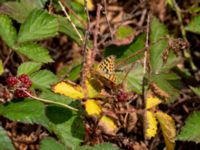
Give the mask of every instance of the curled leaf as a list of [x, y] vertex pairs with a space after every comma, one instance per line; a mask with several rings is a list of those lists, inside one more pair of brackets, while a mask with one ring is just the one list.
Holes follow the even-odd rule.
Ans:
[[85, 109], [88, 115], [91, 116], [95, 116], [93, 115], [99, 116], [101, 114], [102, 110], [100, 106], [97, 101], [92, 99], [88, 99], [87, 101], [86, 99], [85, 105]]
[[83, 90], [80, 85], [73, 84], [69, 82], [65, 82], [64, 81], [57, 83], [53, 88], [53, 90], [55, 93], [62, 94], [71, 98], [76, 99], [80, 99], [84, 98], [84, 95]]
[[99, 125], [107, 135], [108, 134], [114, 135], [115, 134], [117, 130], [117, 126], [116, 125], [112, 119], [106, 116], [104, 116], [100, 119], [99, 124]]
[[175, 123], [173, 119], [167, 114], [161, 111], [158, 111], [156, 114], [156, 116], [161, 126], [162, 131], [165, 141], [165, 145], [166, 143], [167, 150], [174, 150], [175, 146], [175, 142], [176, 130]]
[[148, 111], [146, 111], [145, 126], [146, 126], [145, 135], [148, 139], [149, 139], [155, 136], [157, 132], [157, 122], [155, 117], [153, 113], [154, 112]]

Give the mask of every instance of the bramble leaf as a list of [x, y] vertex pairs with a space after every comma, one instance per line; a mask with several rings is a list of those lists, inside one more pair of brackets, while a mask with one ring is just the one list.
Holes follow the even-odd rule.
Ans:
[[18, 67], [17, 74], [18, 76], [22, 74], [26, 74], [29, 75], [34, 72], [38, 71], [41, 67], [42, 64], [41, 63], [33, 62], [29, 61], [31, 62], [26, 62], [22, 64]]
[[23, 23], [24, 22], [31, 11], [37, 8], [41, 8], [43, 7], [39, 1], [37, 0], [31, 1], [33, 0], [20, 0], [19, 2], [17, 1], [8, 1], [3, 3], [0, 8], [0, 13], [6, 14], [7, 15], [13, 19], [20, 23]]
[[72, 99], [66, 96], [59, 94], [57, 94], [49, 90], [45, 90], [45, 92], [44, 90], [40, 96], [41, 98], [48, 99], [50, 101], [52, 101], [65, 104], [71, 104], [69, 103], [73, 102], [74, 99]]
[[[161, 70], [163, 64], [162, 61], [162, 54], [167, 47], [167, 39], [162, 39], [161, 41], [161, 38], [165, 37], [168, 33], [167, 29], [164, 24], [160, 23], [158, 19], [154, 17], [153, 17], [150, 24], [150, 43], [153, 45], [150, 48], [150, 64], [153, 71], [156, 72], [160, 71], [160, 68]], [[152, 44], [155, 42], [156, 42], [156, 44]]]
[[0, 14], [0, 36], [5, 42], [9, 47], [13, 47], [16, 41], [17, 35], [16, 30], [12, 24], [12, 22], [10, 18], [8, 16]]
[[14, 146], [13, 146], [12, 142], [8, 136], [5, 130], [0, 126], [0, 143], [1, 145], [0, 150], [15, 150]]
[[15, 100], [11, 100], [13, 101], [5, 105], [1, 104], [0, 107], [0, 115], [1, 115], [9, 119], [14, 121], [18, 121], [26, 123], [32, 123], [30, 124], [36, 123], [40, 124], [46, 127], [48, 127], [48, 120], [44, 117], [45, 107], [42, 103], [32, 99], [17, 99]]
[[200, 87], [191, 87], [192, 91], [198, 96], [200, 96]]
[[[124, 82], [126, 89], [126, 91], [133, 91], [139, 94], [143, 93], [142, 92], [142, 84], [143, 74], [144, 76], [143, 71], [143, 66], [140, 64], [135, 64], [131, 69], [126, 78]], [[123, 71], [125, 72], [116, 72], [116, 76], [117, 76], [118, 83], [121, 83], [123, 78], [124, 78], [127, 72], [128, 71]], [[130, 65], [126, 67], [130, 68], [132, 66]]]
[[175, 146], [176, 129], [175, 123], [173, 119], [167, 114], [161, 111], [157, 111], [159, 112], [156, 112], [156, 116], [158, 120], [159, 124], [160, 123], [163, 135], [165, 140], [165, 145], [166, 143], [167, 150], [174, 150]]
[[43, 139], [40, 143], [40, 148], [38, 149], [43, 150], [66, 150], [66, 147], [65, 146], [61, 144], [53, 138], [51, 137], [47, 137]]
[[118, 129], [117, 126], [113, 120], [111, 118], [104, 115], [104, 117], [103, 115], [99, 121], [99, 125], [105, 133], [114, 135], [114, 133], [115, 135]]
[[27, 44], [23, 44], [17, 47], [16, 50], [18, 52], [24, 55], [30, 59], [35, 61], [38, 62], [44, 63], [53, 62], [53, 61], [49, 54], [48, 55], [48, 50], [45, 48], [44, 48], [37, 44], [31, 43], [25, 43]]
[[157, 132], [157, 122], [153, 112], [149, 111], [146, 111], [145, 118], [145, 136], [150, 139], [151, 138], [155, 136]]
[[80, 99], [84, 98], [84, 95], [82, 87], [80, 85], [69, 83], [71, 82], [65, 82], [64, 81], [57, 83], [54, 87], [53, 85], [53, 90], [55, 93], [62, 94], [68, 97], [75, 99]]
[[148, 109], [152, 108], [158, 105], [162, 102], [159, 98], [154, 95], [153, 94], [152, 92], [148, 91], [146, 98], [146, 107], [144, 108]]
[[186, 141], [192, 141], [198, 143], [200, 143], [200, 129], [199, 131], [200, 127], [200, 112], [198, 111], [194, 112], [193, 112], [187, 119], [185, 123], [185, 126], [182, 127], [181, 131], [177, 137], [177, 140]]
[[[128, 45], [119, 46], [111, 45], [107, 47], [106, 48], [104, 53], [105, 57], [109, 56], [110, 55], [115, 55], [116, 57], [116, 61], [117, 63], [124, 62], [126, 63], [124, 64], [128, 64], [134, 62], [139, 59], [143, 56], [143, 52], [142, 52], [139, 54], [136, 53], [138, 52], [144, 48], [145, 35], [144, 34], [140, 34], [140, 35], [136, 37], [133, 41], [133, 42]], [[138, 54], [135, 56], [130, 58], [129, 59], [130, 55], [135, 55], [133, 54]]]
[[71, 111], [62, 107], [60, 107], [53, 105], [51, 105], [46, 108], [46, 115], [51, 123], [52, 123], [50, 128], [57, 136], [64, 145], [68, 147], [68, 149], [73, 149], [78, 146], [79, 146], [83, 139], [85, 135], [85, 130], [82, 119], [80, 118], [78, 114]]
[[94, 116], [97, 115], [95, 116], [100, 116], [100, 115], [102, 111], [102, 110], [99, 104], [98, 105], [98, 101], [92, 99], [88, 99], [87, 101], [86, 99], [85, 105], [85, 109], [88, 115], [90, 116]]
[[50, 88], [50, 86], [58, 81], [57, 77], [51, 72], [47, 70], [41, 70], [39, 71], [34, 73], [30, 75], [30, 78], [33, 84], [33, 87], [36, 88], [43, 89]]
[[[57, 16], [59, 27], [59, 32], [61, 32], [67, 35], [75, 41], [80, 45], [82, 44], [82, 42], [74, 30], [69, 22], [66, 18], [61, 16]], [[82, 35], [83, 35], [80, 29], [79, 31], [81, 34]]]
[[56, 17], [49, 14], [48, 13], [48, 12], [42, 10], [38, 10], [36, 9], [31, 12], [24, 23], [21, 25], [20, 30], [18, 36], [18, 42], [21, 43], [29, 41], [45, 39], [57, 35], [58, 31], [58, 23]]
[[199, 27], [200, 23], [200, 15], [196, 15], [198, 16], [195, 16], [185, 28], [186, 30], [194, 33], [200, 34], [200, 25]]

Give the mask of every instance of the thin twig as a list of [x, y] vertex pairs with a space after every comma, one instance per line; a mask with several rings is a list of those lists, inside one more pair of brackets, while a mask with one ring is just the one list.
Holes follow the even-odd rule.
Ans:
[[99, 33], [99, 28], [100, 14], [102, 7], [99, 3], [97, 6], [96, 19], [96, 23], [95, 30], [93, 36], [94, 41], [93, 46], [93, 56], [92, 56], [94, 59], [98, 48], [97, 47], [97, 41]]
[[9, 52], [3, 64], [4, 69], [13, 51], [10, 49], [9, 48]]
[[73, 12], [75, 11], [67, 4], [65, 0], [60, 0], [64, 6], [68, 9], [70, 13], [74, 15], [85, 28], [86, 28], [87, 25], [86, 24], [83, 20], [83, 19], [80, 18], [76, 13], [77, 12]]
[[143, 48], [139, 50], [134, 53], [129, 55], [130, 56], [125, 57], [127, 58], [116, 63], [116, 68], [117, 68], [127, 63], [128, 60], [131, 60], [129, 59], [135, 57], [135, 56], [140, 54], [144, 52], [145, 50], [145, 48]]
[[150, 21], [150, 17], [148, 14], [147, 21], [147, 29], [146, 34], [145, 49], [144, 64], [143, 76], [144, 75], [145, 75], [147, 68], [148, 57], [149, 47], [149, 27]]
[[73, 22], [72, 21], [70, 17], [65, 9], [65, 8], [59, 0], [58, 2], [59, 4], [62, 9], [62, 10], [65, 14], [71, 25], [79, 37], [82, 42], [83, 42], [83, 39], [80, 33]]
[[24, 89], [22, 88], [19, 88], [24, 91], [22, 92], [24, 92], [30, 97], [36, 100], [46, 103], [54, 104], [59, 105], [74, 111], [78, 111], [79, 110], [68, 105], [61, 103], [50, 100], [37, 97], [32, 95]]
[[90, 22], [89, 11], [87, 5], [88, 7], [88, 0], [84, 0], [85, 5], [84, 6], [85, 11], [87, 16], [87, 22], [88, 24], [87, 27], [88, 25], [87, 29], [89, 32], [90, 34]]
[[107, 23], [109, 28], [110, 34], [112, 40], [113, 42], [113, 34], [110, 23], [107, 16], [107, 5], [106, 0], [103, 0], [104, 4], [104, 11], [106, 12], [104, 12], [106, 20]]

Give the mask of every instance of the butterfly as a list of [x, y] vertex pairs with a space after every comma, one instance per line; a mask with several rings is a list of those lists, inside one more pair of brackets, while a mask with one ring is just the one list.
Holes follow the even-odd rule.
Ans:
[[117, 82], [116, 81], [115, 68], [115, 59], [116, 59], [114, 55], [110, 55], [112, 56], [109, 56], [101, 61], [97, 66], [96, 71], [100, 77], [98, 78], [105, 80], [107, 80], [113, 83]]

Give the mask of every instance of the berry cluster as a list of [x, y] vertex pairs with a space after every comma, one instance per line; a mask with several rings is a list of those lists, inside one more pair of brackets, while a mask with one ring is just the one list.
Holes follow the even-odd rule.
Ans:
[[127, 101], [129, 96], [130, 95], [126, 92], [120, 91], [117, 93], [117, 99], [120, 101]]
[[[31, 93], [31, 91], [30, 90], [26, 90], [31, 87], [32, 83], [29, 77], [27, 76], [29, 75], [23, 74], [18, 77], [15, 77], [11, 76], [7, 78], [7, 83], [10, 87], [14, 88], [15, 92], [16, 93], [14, 93], [16, 97], [21, 98], [29, 97], [27, 93], [25, 92]], [[25, 89], [26, 91], [26, 92], [24, 91]]]
[[20, 81], [21, 81], [23, 87], [27, 88], [31, 87], [32, 83], [30, 79], [26, 74], [23, 74], [19, 76], [18, 79]]

